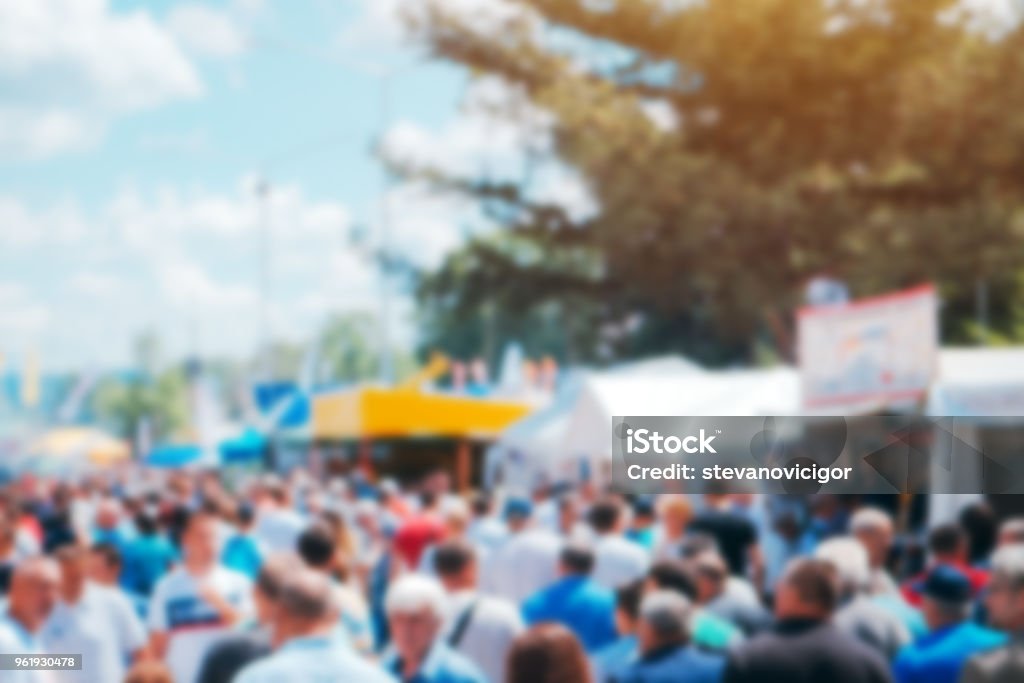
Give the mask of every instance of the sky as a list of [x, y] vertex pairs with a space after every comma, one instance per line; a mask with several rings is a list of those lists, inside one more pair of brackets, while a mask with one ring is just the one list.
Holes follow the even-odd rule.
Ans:
[[[311, 338], [333, 312], [379, 309], [382, 281], [370, 256], [386, 214], [393, 248], [419, 267], [432, 268], [481, 224], [467, 200], [387, 178], [372, 150], [381, 142], [396, 157], [472, 174], [483, 165], [511, 167], [521, 146], [523, 131], [475, 111], [472, 103], [507, 96], [497, 84], [471, 80], [460, 68], [424, 58], [397, 18], [398, 7], [418, 0], [144, 0], [0, 0], [0, 353], [12, 367], [35, 354], [47, 370], [92, 370], [129, 364], [133, 341], [145, 329], [158, 333], [167, 356], [251, 356], [260, 342], [261, 301], [266, 290], [272, 336], [296, 342]], [[392, 324], [398, 345], [415, 343], [415, 326], [409, 293], [397, 291]], [[502, 0], [444, 0], [457, 9], [491, 22]], [[261, 287], [261, 220], [269, 227], [269, 287]], [[262, 181], [269, 189], [264, 213], [256, 191]]]
[[[494, 78], [473, 78], [453, 65], [426, 58], [399, 21], [399, 11], [417, 11], [427, 0], [0, 0], [0, 359], [15, 368], [34, 355], [45, 371], [94, 370], [130, 365], [134, 340], [144, 331], [156, 332], [169, 359], [190, 355], [251, 358], [260, 343], [262, 302], [266, 301], [272, 338], [296, 342], [311, 339], [333, 313], [379, 310], [383, 283], [370, 255], [380, 244], [386, 215], [391, 248], [419, 268], [433, 268], [471, 235], [493, 228], [466, 199], [387, 178], [373, 151], [379, 144], [397, 159], [457, 174], [534, 178], [536, 195], [562, 204], [580, 219], [600, 209], [580, 178], [553, 162], [537, 167], [535, 157], [551, 151], [550, 120], [532, 109], [517, 123], [495, 117], [494, 106], [523, 96]], [[506, 0], [435, 0], [497, 33], [512, 11]], [[415, 344], [415, 310], [409, 294], [392, 286], [390, 327], [396, 345]], [[964, 0], [967, 5], [1011, 13], [1016, 0]], [[261, 224], [270, 246], [268, 287], [261, 280]], [[270, 189], [262, 212], [257, 189], [263, 182]]]

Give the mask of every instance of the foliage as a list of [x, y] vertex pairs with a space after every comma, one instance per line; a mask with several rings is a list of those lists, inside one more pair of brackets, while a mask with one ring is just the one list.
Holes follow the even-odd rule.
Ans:
[[[706, 0], [702, 2], [546, 0], [501, 0], [510, 11], [500, 27], [469, 19], [438, 0], [421, 0], [427, 9], [410, 16], [410, 24], [436, 57], [467, 66], [474, 75], [497, 76], [553, 117], [554, 160], [580, 172], [600, 206], [599, 214], [579, 223], [559, 207], [534, 201], [522, 183], [451, 177], [435, 170], [390, 164], [400, 173], [473, 195], [507, 231], [496, 238], [475, 241], [423, 280], [419, 293], [430, 344], [485, 347], [485, 336], [525, 332], [541, 346], [584, 358], [679, 350], [713, 363], [749, 358], [767, 337], [767, 320], [794, 310], [807, 279], [824, 271], [843, 278], [858, 297], [926, 280], [937, 281], [944, 299], [943, 332], [948, 341], [970, 341], [975, 282], [991, 282], [993, 324], [998, 335], [1019, 336], [1020, 321], [1011, 314], [1024, 247], [1024, 29], [1009, 26], [999, 37], [980, 31], [952, 0]], [[676, 126], [659, 125], [650, 114], [652, 102], [672, 112]], [[550, 309], [566, 328], [550, 338], [541, 320]]]

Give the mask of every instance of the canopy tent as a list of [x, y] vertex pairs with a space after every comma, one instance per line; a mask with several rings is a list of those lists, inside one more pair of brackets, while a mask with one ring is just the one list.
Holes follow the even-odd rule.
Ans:
[[165, 469], [177, 469], [200, 463], [204, 460], [204, 451], [200, 446], [189, 444], [183, 445], [167, 445], [156, 447], [146, 455], [144, 462], [146, 466]]
[[800, 385], [798, 372], [789, 366], [769, 369], [738, 370], [693, 373], [685, 376], [667, 376], [599, 375], [588, 377], [577, 401], [568, 417], [564, 438], [555, 461], [550, 463], [549, 470], [555, 478], [572, 480], [579, 477], [585, 469], [591, 472], [603, 470], [610, 462], [612, 418], [618, 415], [671, 416], [700, 416], [792, 415], [801, 413]]
[[79, 467], [85, 463], [102, 466], [106, 466], [129, 460], [131, 456], [131, 449], [128, 443], [116, 438], [101, 430], [89, 427], [61, 427], [49, 431], [30, 443], [26, 451], [29, 460], [51, 460], [53, 467], [48, 469], [60, 469], [62, 464], [67, 467]]
[[980, 418], [997, 417], [1014, 417], [1024, 415], [1024, 347], [1004, 348], [948, 348], [940, 350], [938, 373], [929, 396], [928, 411], [931, 416], [974, 417]]
[[222, 464], [258, 461], [262, 459], [268, 443], [268, 439], [255, 428], [246, 428], [241, 434], [236, 437], [223, 441], [219, 446], [219, 452]]
[[380, 387], [364, 386], [345, 391], [315, 396], [312, 408], [312, 435], [315, 440], [340, 441], [429, 438], [450, 439], [492, 439], [517, 420], [530, 413], [533, 407], [525, 403], [467, 396], [423, 392], [413, 389], [389, 389]]
[[500, 436], [487, 455], [487, 482], [494, 483], [499, 469], [505, 485], [518, 489], [529, 490], [542, 481], [558, 478], [557, 467], [562, 464], [563, 448], [568, 435], [570, 418], [586, 388], [600, 382], [602, 378], [634, 378], [647, 382], [657, 378], [671, 378], [679, 385], [693, 375], [706, 372], [701, 366], [681, 356], [668, 355], [620, 364], [603, 371], [585, 370], [570, 373], [561, 383], [558, 391], [549, 405], [514, 424]]

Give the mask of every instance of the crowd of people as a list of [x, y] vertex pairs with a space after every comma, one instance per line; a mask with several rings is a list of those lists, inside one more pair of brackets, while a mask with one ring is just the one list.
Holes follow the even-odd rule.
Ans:
[[972, 683], [1024, 681], [1024, 519], [999, 520], [981, 500], [964, 509], [959, 521], [920, 531], [925, 555], [918, 559], [897, 541], [894, 501], [828, 497], [770, 497], [713, 489], [697, 495], [626, 496], [584, 485], [546, 487], [525, 497], [504, 492], [455, 495], [445, 474], [435, 473], [410, 488], [357, 475], [320, 480], [299, 469], [286, 477], [258, 475], [228, 484], [218, 472], [159, 472], [130, 469], [76, 481], [21, 480], [0, 491], [0, 654], [80, 657], [80, 669], [42, 670], [12, 666], [0, 672], [0, 682], [259, 683], [317, 682], [402, 683]]

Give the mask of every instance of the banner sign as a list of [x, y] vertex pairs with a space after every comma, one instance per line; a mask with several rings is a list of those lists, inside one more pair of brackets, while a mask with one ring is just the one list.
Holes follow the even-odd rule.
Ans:
[[920, 399], [925, 395], [935, 375], [938, 353], [937, 295], [932, 284], [842, 305], [804, 308], [798, 314], [799, 361], [804, 406], [814, 408], [874, 410], [895, 403]]

